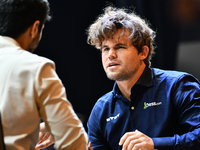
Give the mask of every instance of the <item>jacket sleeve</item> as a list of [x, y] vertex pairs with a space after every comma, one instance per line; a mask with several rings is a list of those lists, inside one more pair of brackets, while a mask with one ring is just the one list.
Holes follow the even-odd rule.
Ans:
[[93, 143], [92, 144], [92, 146], [93, 150], [111, 150], [111, 149], [108, 143], [104, 138], [102, 133], [101, 130], [100, 125], [101, 127], [100, 122], [101, 122], [99, 117], [100, 115], [99, 116], [100, 111], [99, 107], [96, 102], [95, 106], [94, 106], [87, 123], [88, 130], [89, 142]]
[[174, 87], [173, 92], [174, 90], [173, 100], [174, 106], [177, 111], [177, 113], [179, 120], [178, 119], [181, 129], [183, 130], [184, 134], [180, 135], [176, 134], [172, 137], [162, 137], [152, 138], [156, 149], [167, 150], [172, 150], [170, 149], [178, 150], [195, 149], [199, 149], [200, 145], [200, 88], [199, 81], [196, 79], [191, 75], [183, 75], [174, 85]]
[[88, 141], [87, 135], [83, 126], [81, 122], [75, 113], [70, 103], [67, 99], [66, 96], [66, 92], [64, 87], [61, 81], [57, 75], [54, 69], [54, 64], [50, 62], [46, 62], [48, 63], [41, 63], [40, 67], [38, 69], [35, 80], [35, 96], [37, 100], [37, 104], [39, 111], [39, 115], [45, 123], [46, 125], [47, 130], [53, 135], [55, 142], [55, 148], [57, 149], [68, 150], [68, 149], [73, 150], [86, 150]]

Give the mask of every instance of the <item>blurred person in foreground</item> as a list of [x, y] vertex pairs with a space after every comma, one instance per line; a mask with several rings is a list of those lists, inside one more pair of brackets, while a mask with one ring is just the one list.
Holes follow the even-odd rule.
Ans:
[[87, 135], [80, 120], [79, 120], [66, 96], [65, 88], [55, 71], [55, 66], [54, 62], [46, 58], [33, 54], [32, 53], [37, 46], [41, 38], [45, 22], [50, 20], [49, 12], [50, 10], [48, 0], [0, 0], [0, 73], [0, 93], [1, 97], [0, 102], [0, 107], [5, 145], [7, 150], [34, 150], [38, 140], [40, 127], [40, 118], [45, 122], [41, 127], [41, 133], [50, 132], [55, 142], [55, 149], [72, 150], [83, 150], [87, 148]]
[[93, 108], [87, 123], [89, 140], [92, 144], [93, 150], [152, 150], [156, 149], [161, 150], [176, 150], [199, 149], [200, 145], [200, 83], [193, 75], [183, 72], [162, 70], [157, 68], [151, 68], [151, 58], [154, 52], [154, 46], [155, 33], [147, 22], [132, 11], [124, 8], [120, 9], [108, 6], [104, 11], [89, 28], [87, 31], [88, 35], [88, 43], [94, 46], [101, 51], [102, 61], [103, 67], [109, 79], [116, 81], [112, 90], [100, 98], [98, 100]]

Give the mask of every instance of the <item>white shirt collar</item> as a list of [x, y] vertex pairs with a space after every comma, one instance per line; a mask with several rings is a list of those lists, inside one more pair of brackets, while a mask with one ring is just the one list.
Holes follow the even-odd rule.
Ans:
[[17, 41], [10, 37], [6, 36], [1, 36], [0, 34], [0, 43], [9, 44], [10, 45], [17, 46], [21, 47]]

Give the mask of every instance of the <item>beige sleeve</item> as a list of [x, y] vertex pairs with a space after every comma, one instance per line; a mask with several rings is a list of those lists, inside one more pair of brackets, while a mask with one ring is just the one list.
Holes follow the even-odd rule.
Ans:
[[61, 81], [57, 75], [54, 69], [54, 65], [51, 63], [47, 63], [42, 65], [42, 66], [38, 71], [35, 81], [35, 90], [37, 97], [37, 103], [39, 110], [39, 114], [43, 121], [45, 122], [47, 130], [53, 135], [55, 142], [55, 148], [65, 150], [86, 150], [87, 146], [88, 138], [84, 128], [81, 122], [75, 113], [70, 103], [67, 99], [66, 96], [66, 92], [64, 86], [63, 86]]

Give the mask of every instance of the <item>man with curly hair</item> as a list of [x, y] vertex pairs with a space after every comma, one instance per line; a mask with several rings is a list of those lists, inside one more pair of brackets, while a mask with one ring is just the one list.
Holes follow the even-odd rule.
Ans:
[[103, 67], [106, 73], [108, 78], [115, 81], [113, 90], [98, 99], [91, 113], [87, 124], [88, 128], [89, 141], [91, 142], [94, 150], [152, 150], [156, 149], [163, 150], [173, 150], [199, 149], [200, 145], [200, 88], [200, 84], [198, 80], [190, 74], [176, 71], [167, 71], [151, 67], [151, 59], [154, 52], [154, 43], [155, 33], [150, 27], [148, 23], [133, 12], [125, 9], [120, 9], [108, 6], [104, 11], [90, 27], [87, 31], [88, 35], [88, 43], [94, 46], [101, 51]]

